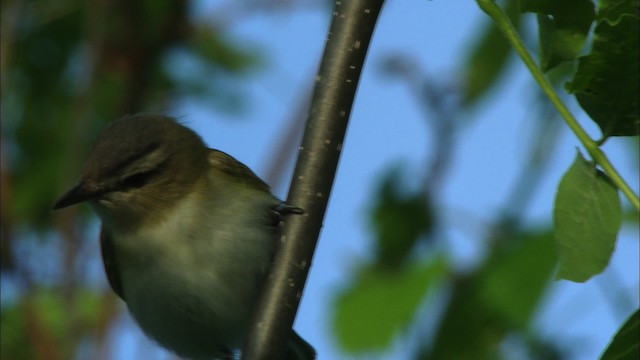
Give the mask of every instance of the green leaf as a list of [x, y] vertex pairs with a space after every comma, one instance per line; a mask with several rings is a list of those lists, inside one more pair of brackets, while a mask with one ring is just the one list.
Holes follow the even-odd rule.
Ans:
[[632, 1], [628, 0], [600, 0], [598, 3], [598, 12], [597, 16], [598, 20], [604, 20], [608, 22], [612, 25], [614, 25], [621, 20], [624, 15], [632, 14], [636, 14], [637, 8], [637, 2]]
[[210, 64], [223, 69], [231, 73], [238, 73], [245, 72], [256, 67], [260, 61], [255, 50], [246, 50], [239, 47], [236, 43], [224, 38], [218, 33], [209, 29], [195, 32], [190, 44], [190, 49], [203, 60]]
[[[469, 106], [475, 103], [495, 85], [506, 68], [507, 61], [512, 53], [512, 49], [505, 37], [493, 22], [488, 19], [483, 30], [479, 32], [480, 35], [478, 40], [474, 41], [475, 45], [469, 53], [463, 66], [464, 72], [463, 82], [465, 86], [463, 90], [463, 105]], [[504, 7], [505, 11], [517, 28], [520, 18], [518, 8], [518, 0], [509, 0]]]
[[599, 2], [598, 24], [595, 28], [591, 54], [580, 58], [578, 69], [572, 82], [567, 84], [567, 90], [575, 95], [581, 106], [599, 126], [605, 138], [611, 136], [635, 136], [639, 134], [640, 122], [639, 108], [640, 96], [640, 53], [638, 49], [640, 27], [634, 1], [609, 0]]
[[625, 322], [615, 335], [600, 359], [601, 360], [636, 360], [640, 358], [640, 342], [638, 339], [638, 335], [640, 332], [640, 309], [637, 309]]
[[399, 171], [392, 171], [385, 178], [380, 186], [379, 193], [376, 197], [377, 201], [371, 212], [371, 222], [375, 231], [376, 243], [377, 262], [382, 265], [390, 267], [397, 266], [405, 261], [418, 241], [432, 230], [433, 224], [433, 214], [429, 200], [423, 193], [419, 192], [410, 193], [400, 186]]
[[[519, 330], [526, 330], [530, 328], [530, 320], [542, 300], [555, 266], [555, 258], [553, 248], [553, 240], [550, 232], [521, 233], [499, 239], [485, 263], [476, 272], [456, 278], [451, 296], [431, 349], [420, 359], [447, 360], [470, 359], [501, 359], [498, 354], [500, 345], [508, 334], [517, 335]], [[542, 351], [551, 351], [551, 349], [538, 349]]]
[[597, 169], [593, 163], [586, 161], [579, 152], [575, 161], [560, 182], [556, 196], [554, 210], [555, 235], [560, 265], [557, 277], [578, 282], [583, 282], [605, 270], [615, 246], [616, 237], [621, 223], [621, 207], [617, 190], [605, 174]]
[[556, 260], [553, 237], [551, 232], [536, 234], [526, 234], [521, 238], [505, 247], [489, 261], [480, 280], [480, 298], [503, 316], [506, 321], [522, 329], [526, 329], [530, 320], [540, 301], [555, 269]]
[[397, 333], [407, 328], [414, 318], [416, 310], [425, 298], [428, 292], [445, 273], [447, 269], [447, 263], [442, 257], [438, 257], [433, 260], [412, 264], [396, 271], [389, 271], [375, 267], [368, 267], [361, 270], [357, 277], [355, 284], [337, 297], [335, 306], [334, 323], [335, 335], [341, 347], [350, 352], [359, 352], [383, 349], [389, 345]]
[[521, 6], [522, 12], [532, 12], [538, 14], [540, 57], [541, 69], [546, 72], [564, 61], [571, 61], [576, 58], [586, 42], [587, 36], [595, 15], [593, 3], [589, 0], [566, 0], [562, 1], [548, 0], [523, 0]]

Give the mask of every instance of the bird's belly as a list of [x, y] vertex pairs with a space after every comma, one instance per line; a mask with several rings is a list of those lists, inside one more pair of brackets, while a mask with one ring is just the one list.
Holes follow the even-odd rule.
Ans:
[[223, 355], [228, 349], [240, 347], [254, 307], [258, 289], [268, 261], [268, 254], [254, 254], [244, 251], [236, 252], [216, 249], [210, 252], [169, 253], [165, 256], [154, 256], [153, 260], [139, 262], [130, 267], [121, 267], [122, 275], [123, 296], [131, 313], [144, 332], [165, 347], [170, 349], [182, 356], [194, 359], [209, 359]]
[[[185, 200], [163, 221], [152, 227], [146, 227], [133, 234], [114, 236], [114, 248], [123, 296], [131, 313], [145, 333], [165, 347], [184, 357], [195, 359], [209, 359], [227, 354], [226, 350], [241, 346], [245, 332], [253, 312], [259, 288], [269, 263], [275, 242], [272, 229], [263, 225], [262, 213], [248, 210], [268, 208], [263, 202], [274, 201], [270, 195], [259, 203], [238, 201], [228, 202], [222, 208], [206, 209]], [[223, 198], [215, 198], [222, 204]]]
[[251, 298], [231, 297], [219, 291], [213, 281], [210, 283], [182, 277], [178, 274], [158, 273], [146, 272], [130, 278], [123, 284], [125, 300], [131, 313], [144, 332], [164, 346], [183, 356], [193, 359], [210, 359], [224, 354], [225, 349], [238, 347], [248, 320], [246, 315], [251, 305]]

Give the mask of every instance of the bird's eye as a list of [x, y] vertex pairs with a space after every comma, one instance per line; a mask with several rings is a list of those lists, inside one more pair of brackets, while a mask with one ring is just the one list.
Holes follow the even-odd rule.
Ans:
[[146, 171], [132, 174], [122, 179], [121, 184], [123, 188], [139, 188], [145, 185], [152, 176], [155, 171]]

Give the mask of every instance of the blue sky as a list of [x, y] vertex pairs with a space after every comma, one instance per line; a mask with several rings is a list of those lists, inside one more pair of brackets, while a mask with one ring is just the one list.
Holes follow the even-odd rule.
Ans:
[[[387, 3], [378, 22], [354, 106], [333, 191], [313, 265], [295, 327], [318, 350], [321, 360], [347, 358], [336, 347], [330, 326], [330, 311], [335, 292], [348, 284], [350, 271], [370, 257], [367, 211], [381, 175], [397, 164], [409, 169], [421, 169], [431, 140], [422, 112], [405, 86], [382, 75], [379, 69], [382, 58], [390, 53], [410, 55], [424, 71], [438, 81], [455, 81], [461, 72], [462, 60], [482, 25], [485, 16], [472, 1], [400, 0]], [[259, 71], [244, 78], [240, 87], [246, 92], [246, 106], [240, 114], [218, 111], [199, 101], [184, 99], [173, 105], [170, 114], [178, 116], [201, 135], [210, 146], [227, 152], [254, 169], [259, 176], [266, 176], [273, 161], [273, 155], [283, 138], [282, 131], [296, 109], [309, 95], [309, 86], [319, 63], [329, 20], [329, 10], [316, 4], [289, 11], [248, 16], [225, 30], [230, 38], [250, 48], [258, 48], [266, 57]], [[512, 61], [499, 87], [474, 111], [467, 114], [469, 121], [457, 134], [455, 151], [442, 190], [439, 210], [451, 229], [445, 234], [457, 266], [465, 268], [479, 261], [483, 255], [478, 240], [484, 236], [457, 230], [459, 222], [470, 222], [482, 230], [482, 224], [489, 224], [508, 200], [510, 190], [530, 147], [528, 135], [537, 116], [531, 109], [536, 86], [520, 62]], [[566, 344], [575, 350], [575, 359], [596, 358], [627, 315], [638, 306], [639, 260], [638, 232], [638, 228], [622, 230], [609, 270], [584, 284], [559, 281], [554, 283], [535, 324], [544, 336], [566, 340]], [[549, 224], [555, 190], [560, 177], [573, 161], [578, 143], [574, 136], [565, 128], [553, 159], [525, 215], [528, 223]], [[123, 313], [123, 319], [114, 333], [114, 359], [141, 359], [172, 358], [145, 339], [127, 315]], [[603, 148], [638, 194], [638, 160], [629, 154], [631, 148], [613, 138]], [[206, 21], [222, 3], [215, 1], [201, 1], [193, 13], [195, 21]], [[402, 358], [417, 339], [398, 340], [391, 352], [366, 358]], [[591, 135], [597, 137], [598, 132], [573, 101], [570, 106]], [[292, 164], [283, 181], [271, 183], [276, 194], [285, 198]], [[189, 63], [178, 61], [173, 65], [177, 74], [187, 74], [194, 70]], [[621, 297], [611, 293], [607, 284], [618, 277], [622, 282]], [[289, 149], [294, 152], [298, 144], [292, 141]], [[469, 218], [460, 219], [461, 214], [471, 214]], [[97, 234], [96, 226], [89, 231]]]

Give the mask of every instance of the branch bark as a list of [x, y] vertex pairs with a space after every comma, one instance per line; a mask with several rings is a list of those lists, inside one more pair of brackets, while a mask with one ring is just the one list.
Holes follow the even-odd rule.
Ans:
[[384, 0], [336, 0], [332, 22], [328, 33], [323, 56], [316, 82], [310, 112], [297, 161], [287, 202], [305, 209], [304, 216], [289, 216], [282, 228], [280, 239], [281, 243], [264, 285], [251, 329], [242, 353], [242, 360], [268, 360], [281, 358], [293, 324], [318, 238], [333, 182], [355, 94], [369, 44]]

